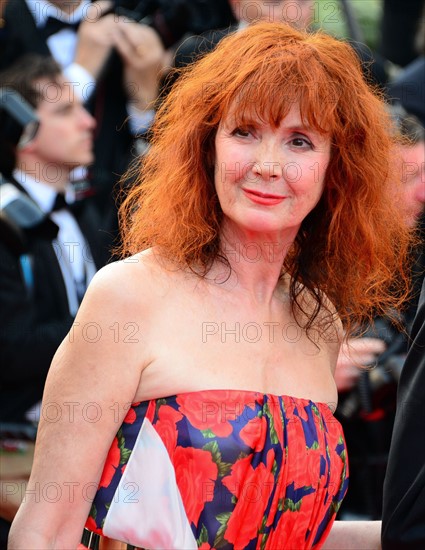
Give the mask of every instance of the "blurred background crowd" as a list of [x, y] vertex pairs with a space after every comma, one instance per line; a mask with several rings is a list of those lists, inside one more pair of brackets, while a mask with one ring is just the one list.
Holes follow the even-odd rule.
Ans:
[[[0, 280], [0, 345], [3, 365], [0, 381], [0, 411], [2, 455], [18, 451], [11, 441], [34, 438], [44, 382], [54, 352], [71, 328], [79, 304], [95, 271], [116, 257], [114, 251], [119, 245], [117, 208], [132, 182], [132, 175], [121, 178], [149, 149], [150, 130], [158, 105], [178, 77], [178, 70], [213, 48], [225, 35], [260, 19], [279, 20], [313, 31], [319, 28], [351, 42], [363, 66], [365, 78], [386, 98], [397, 132], [404, 137], [400, 175], [405, 191], [406, 222], [417, 228], [423, 244], [425, 198], [425, 4], [423, 0], [289, 0], [274, 1], [238, 0], [7, 0], [0, 3], [0, 191], [1, 195]], [[344, 426], [350, 458], [350, 490], [340, 512], [341, 518], [380, 519], [382, 504], [382, 488], [395, 411], [397, 384], [407, 347], [407, 335], [415, 312], [425, 264], [423, 245], [412, 251], [415, 258], [412, 297], [397, 327], [381, 316], [356, 340], [350, 340], [342, 349], [336, 373], [340, 399], [336, 415]], [[4, 539], [13, 511], [0, 509]], [[87, 327], [87, 338], [97, 339], [99, 327]]]

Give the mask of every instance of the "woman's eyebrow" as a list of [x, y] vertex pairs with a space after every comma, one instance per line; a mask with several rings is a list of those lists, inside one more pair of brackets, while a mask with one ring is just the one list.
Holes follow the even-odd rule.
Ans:
[[308, 124], [301, 123], [297, 123], [297, 124], [288, 125], [283, 125], [284, 128], [291, 131], [305, 131], [318, 133], [316, 129]]
[[326, 140], [328, 136], [328, 134], [321, 132], [312, 126], [311, 126], [307, 124], [297, 124], [295, 125], [287, 126], [283, 126], [283, 128], [287, 131], [295, 133], [308, 133], [314, 135], [317, 139], [321, 139]]

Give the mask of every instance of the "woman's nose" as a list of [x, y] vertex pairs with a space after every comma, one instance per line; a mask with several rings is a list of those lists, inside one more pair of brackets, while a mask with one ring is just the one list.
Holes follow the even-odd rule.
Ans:
[[256, 176], [260, 177], [266, 181], [271, 180], [276, 180], [282, 177], [282, 161], [280, 153], [274, 145], [270, 146], [259, 146], [253, 167], [253, 171]]
[[262, 162], [256, 162], [253, 169], [258, 176], [265, 180], [275, 180], [280, 178], [282, 174], [282, 169], [280, 163], [276, 161], [264, 161]]

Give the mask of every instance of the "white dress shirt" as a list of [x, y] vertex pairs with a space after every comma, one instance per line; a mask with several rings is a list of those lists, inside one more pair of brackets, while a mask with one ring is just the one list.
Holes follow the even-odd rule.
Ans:
[[[29, 174], [20, 170], [14, 170], [13, 176], [17, 182], [21, 184], [30, 196], [59, 228], [57, 237], [53, 242], [53, 247], [61, 269], [66, 289], [70, 314], [75, 316], [79, 306], [82, 295], [88, 284], [96, 272], [96, 267], [88, 244], [75, 218], [71, 212], [65, 209], [51, 212], [56, 198], [57, 193], [55, 189], [41, 181], [37, 181]], [[70, 205], [74, 200], [73, 190], [70, 185], [65, 196]]]
[[[63, 29], [51, 36], [47, 40], [47, 44], [54, 58], [61, 66], [67, 79], [74, 84], [76, 93], [84, 100], [88, 99], [89, 93], [94, 90], [95, 80], [91, 74], [83, 67], [73, 62], [75, 55], [78, 37], [76, 32], [71, 29]], [[73, 13], [69, 15], [61, 10], [58, 6], [52, 4], [46, 0], [25, 0], [34, 19], [37, 28], [44, 28], [48, 17], [53, 17], [61, 21], [72, 23], [80, 22], [84, 17], [91, 3], [90, 0], [82, 0]]]

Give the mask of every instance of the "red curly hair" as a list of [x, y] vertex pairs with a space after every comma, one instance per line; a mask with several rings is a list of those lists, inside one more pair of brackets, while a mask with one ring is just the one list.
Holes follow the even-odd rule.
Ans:
[[389, 181], [393, 175], [394, 137], [384, 102], [366, 83], [356, 54], [349, 45], [321, 32], [308, 34], [281, 23], [258, 23], [223, 39], [214, 50], [184, 70], [157, 113], [151, 148], [142, 162], [137, 184], [132, 188], [120, 211], [124, 256], [154, 246], [183, 269], [188, 267], [205, 276], [214, 260], [220, 259], [220, 229], [223, 216], [214, 186], [214, 139], [220, 121], [230, 109], [241, 122], [254, 114], [277, 127], [295, 101], [299, 104], [302, 117], [313, 128], [332, 137], [331, 159], [326, 171], [324, 192], [318, 204], [302, 223], [291, 253], [287, 255], [282, 270], [290, 273], [293, 280], [290, 291], [292, 304], [302, 308], [300, 294], [302, 288], [307, 288], [316, 302], [314, 317], [329, 298], [346, 324], [399, 307], [407, 296], [408, 280], [407, 261], [412, 240], [395, 198], [399, 183]]

